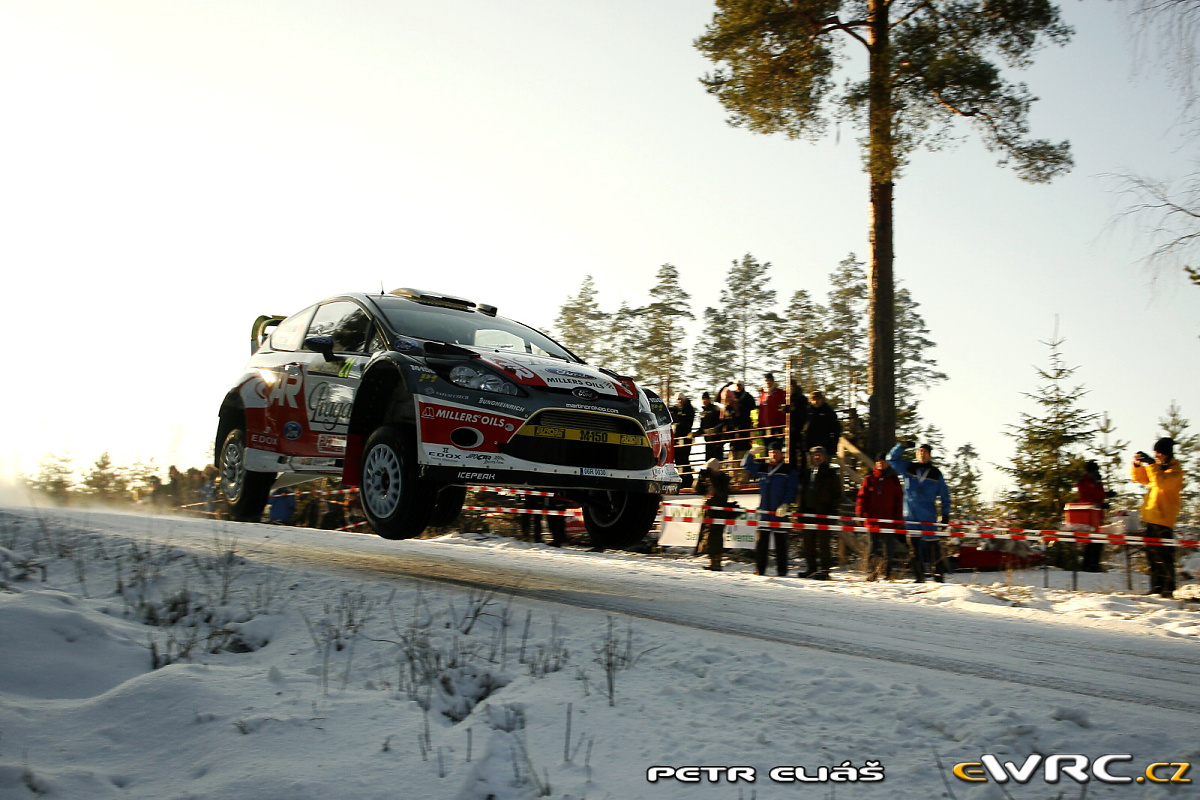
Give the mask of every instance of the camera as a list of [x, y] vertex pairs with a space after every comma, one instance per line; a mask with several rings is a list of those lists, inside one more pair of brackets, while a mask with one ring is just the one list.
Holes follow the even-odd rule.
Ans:
[[1146, 465], [1154, 464], [1154, 459], [1149, 455], [1143, 451], [1138, 451], [1135, 456], [1135, 463]]

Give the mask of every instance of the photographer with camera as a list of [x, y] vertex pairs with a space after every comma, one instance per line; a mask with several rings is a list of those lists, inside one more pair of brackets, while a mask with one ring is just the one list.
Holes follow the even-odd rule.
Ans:
[[[1173, 455], [1174, 439], [1165, 437], [1155, 442], [1153, 458], [1141, 450], [1135, 455], [1130, 476], [1136, 482], [1150, 487], [1141, 507], [1141, 518], [1146, 525], [1145, 536], [1166, 539], [1174, 539], [1174, 528], [1180, 508], [1184, 475], [1181, 467]], [[1150, 571], [1151, 592], [1171, 599], [1176, 588], [1174, 547], [1159, 545], [1146, 545], [1145, 552]]]

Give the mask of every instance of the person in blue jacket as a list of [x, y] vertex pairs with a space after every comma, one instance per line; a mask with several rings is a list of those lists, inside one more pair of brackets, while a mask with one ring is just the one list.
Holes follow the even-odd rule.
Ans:
[[[930, 571], [937, 582], [944, 582], [944, 568], [940, 541], [935, 532], [935, 523], [949, 524], [951, 504], [949, 489], [941, 472], [932, 462], [932, 446], [922, 443], [916, 450], [916, 461], [901, 458], [904, 449], [914, 447], [913, 441], [896, 444], [889, 452], [887, 461], [904, 483], [904, 519], [911, 524], [907, 526], [910, 532], [909, 542], [914, 554], [910, 562], [916, 582], [924, 582], [926, 573]], [[939, 516], [937, 504], [940, 498], [941, 512]]]
[[[792, 506], [796, 499], [799, 482], [799, 474], [793, 466], [785, 461], [782, 440], [772, 440], [767, 445], [768, 457], [765, 461], [757, 459], [749, 452], [744, 459], [741, 467], [753, 478], [758, 480], [760, 491], [759, 520], [767, 522], [778, 521], [790, 521]], [[789, 552], [789, 529], [772, 527], [757, 527], [755, 553], [756, 562], [755, 575], [763, 575], [766, 571], [769, 547], [773, 538], [776, 560], [776, 569], [779, 576], [786, 576]]]
[[291, 525], [293, 514], [297, 505], [297, 498], [288, 488], [282, 488], [271, 494], [267, 501], [270, 508], [268, 521], [272, 524]]

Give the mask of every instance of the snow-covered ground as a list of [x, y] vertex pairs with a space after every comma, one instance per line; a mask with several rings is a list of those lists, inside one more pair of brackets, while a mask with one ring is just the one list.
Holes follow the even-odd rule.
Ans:
[[[1080, 576], [1086, 591], [1069, 592], [1069, 574], [1050, 572], [1055, 588], [1041, 589], [1042, 575], [956, 575], [950, 584], [867, 583], [842, 573], [827, 583], [753, 576], [744, 564], [718, 575], [701, 571], [698, 559], [563, 550], [465, 534], [407, 543], [286, 528], [78, 511], [41, 511], [0, 509], [0, 798], [280, 798], [462, 798], [723, 798], [1080, 798], [1085, 788], [1070, 777], [1048, 784], [1041, 766], [1026, 784], [960, 780], [951, 768], [989, 753], [1020, 766], [1030, 754], [1130, 755], [1109, 765], [1112, 775], [1139, 776], [1153, 763], [1200, 763], [1200, 615], [1194, 602], [1126, 594], [1122, 572]], [[387, 574], [377, 566], [400, 556], [461, 565], [463, 579], [494, 564], [575, 587], [576, 592], [507, 593]], [[1085, 797], [1193, 797], [1196, 784], [1090, 781]], [[751, 767], [757, 780], [683, 782], [646, 779], [650, 767]], [[628, 614], [580, 607], [606, 586], [633, 610]], [[792, 775], [871, 778], [867, 762], [880, 765], [884, 780], [795, 781]], [[1151, 777], [1170, 778], [1179, 768], [1162, 766]], [[987, 775], [985, 766], [968, 766], [964, 776]]]

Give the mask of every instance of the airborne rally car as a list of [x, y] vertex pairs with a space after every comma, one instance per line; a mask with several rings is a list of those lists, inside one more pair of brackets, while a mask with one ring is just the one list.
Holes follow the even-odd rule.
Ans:
[[496, 308], [455, 297], [401, 288], [388, 294], [347, 294], [325, 300], [286, 318], [262, 316], [254, 323], [251, 342], [252, 358], [238, 383], [222, 402], [215, 444], [223, 501], [236, 519], [257, 519], [277, 478], [332, 475], [359, 489], [363, 508], [376, 533], [388, 539], [410, 538], [431, 525], [447, 524], [461, 511], [467, 484], [551, 489], [580, 503], [593, 544], [618, 548], [639, 542], [654, 521], [662, 494], [676, 492], [681, 481], [673, 463], [670, 414], [662, 400], [630, 379], [586, 364], [540, 332], [497, 315]]

